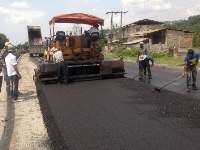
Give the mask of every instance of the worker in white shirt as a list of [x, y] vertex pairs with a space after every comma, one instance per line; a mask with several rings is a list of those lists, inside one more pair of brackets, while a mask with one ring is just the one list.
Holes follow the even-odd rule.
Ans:
[[7, 48], [8, 53], [6, 57], [5, 58], [5, 62], [7, 70], [7, 75], [9, 80], [9, 84], [10, 90], [8, 94], [12, 98], [14, 98], [14, 100], [17, 100], [18, 96], [18, 87], [19, 79], [21, 79], [21, 76], [18, 70], [17, 65], [17, 61], [16, 56], [12, 53], [14, 53], [14, 49], [12, 43], [10, 42], [6, 42], [5, 45], [6, 50]]
[[50, 50], [53, 52], [53, 60], [55, 63], [59, 63], [64, 61], [64, 59], [62, 51], [54, 47]]
[[51, 49], [51, 50], [53, 54], [53, 62], [57, 64], [58, 65], [58, 69], [57, 71], [59, 80], [61, 83], [65, 82], [65, 70], [64, 59], [62, 51], [54, 47]]

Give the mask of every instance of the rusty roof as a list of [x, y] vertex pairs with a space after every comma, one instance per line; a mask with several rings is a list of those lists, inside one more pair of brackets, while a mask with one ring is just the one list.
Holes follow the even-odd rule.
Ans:
[[158, 21], [147, 19], [142, 19], [144, 20], [139, 20], [135, 22], [128, 24], [122, 27], [125, 28], [129, 26], [138, 25], [160, 25], [164, 23]]
[[166, 30], [166, 28], [161, 28], [159, 29], [149, 30], [138, 32], [136, 32], [130, 35], [137, 37], [135, 36], [143, 36], [151, 33], [160, 32], [158, 31]]
[[149, 38], [140, 38], [138, 39], [137, 39], [123, 43], [121, 44], [125, 45], [129, 45], [136, 44], [142, 42], [143, 42]]
[[133, 24], [140, 25], [159, 25], [164, 23], [158, 21], [147, 19], [142, 19], [144, 20], [140, 20], [133, 23]]
[[190, 31], [178, 29], [165, 28], [161, 28], [159, 29], [149, 30], [138, 32], [134, 32], [136, 33], [131, 34], [131, 36], [138, 37], [140, 37], [153, 33], [165, 30], [170, 30], [179, 31], [187, 33], [193, 33]]

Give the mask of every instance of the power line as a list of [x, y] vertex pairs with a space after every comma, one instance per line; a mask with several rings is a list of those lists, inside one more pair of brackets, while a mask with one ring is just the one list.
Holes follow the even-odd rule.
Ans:
[[127, 11], [108, 11], [110, 12], [106, 12], [106, 14], [111, 14], [111, 31], [113, 27], [113, 15], [121, 14], [119, 15], [121, 15], [120, 18], [120, 27], [124, 26], [123, 25], [123, 14], [125, 14], [129, 12]]
[[109, 37], [110, 41], [110, 45], [108, 46], [108, 50], [111, 50], [112, 45], [113, 33], [113, 19], [114, 15], [121, 14], [120, 18], [121, 16], [120, 22], [120, 26], [122, 29], [123, 21], [123, 14], [125, 14], [129, 12], [127, 11], [108, 11], [110, 12], [106, 12], [106, 14], [111, 14], [111, 18], [110, 25], [111, 25], [110, 30], [110, 36]]

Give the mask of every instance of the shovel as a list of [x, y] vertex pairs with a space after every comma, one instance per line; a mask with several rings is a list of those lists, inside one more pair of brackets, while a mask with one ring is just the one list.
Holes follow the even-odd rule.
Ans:
[[160, 87], [156, 87], [154, 90], [160, 93], [162, 89], [168, 86], [177, 81], [181, 79], [185, 76], [185, 73], [182, 74], [173, 80], [166, 83], [164, 85]]

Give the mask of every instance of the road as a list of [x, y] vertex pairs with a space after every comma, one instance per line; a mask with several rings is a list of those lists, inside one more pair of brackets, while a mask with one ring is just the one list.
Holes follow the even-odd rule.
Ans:
[[[45, 127], [40, 107], [34, 82], [33, 81], [33, 70], [36, 66], [29, 60], [29, 55], [25, 54], [20, 58], [19, 62], [18, 67], [23, 78], [19, 82], [19, 89], [20, 93], [17, 101], [13, 101], [11, 98], [7, 98], [4, 84], [4, 89], [1, 96], [1, 116], [5, 113], [4, 120], [5, 120], [2, 138], [0, 141], [0, 149], [3, 150], [41, 150], [51, 150], [51, 143], [48, 136], [47, 130]], [[2, 108], [2, 104], [4, 104], [3, 110]], [[0, 132], [2, 127], [0, 125]], [[4, 99], [4, 103], [2, 103]]]
[[[176, 92], [164, 91], [161, 93], [157, 93], [151, 85], [138, 82], [131, 79], [112, 79], [110, 80], [99, 80], [73, 83], [69, 85], [40, 85], [40, 101], [45, 122], [52, 140], [56, 149], [79, 150], [165, 150], [200, 150], [200, 145], [199, 141], [200, 137], [200, 101], [196, 99], [191, 98], [191, 94], [189, 95], [184, 91], [179, 90], [177, 87], [181, 87], [182, 89], [186, 90], [183, 84], [184, 80], [174, 84], [168, 89]], [[152, 70], [154, 71], [152, 83], [154, 85], [159, 85], [175, 77], [180, 74], [181, 70], [174, 70], [156, 67]], [[133, 64], [127, 62], [126, 67], [129, 77], [133, 77], [137, 72], [137, 67]], [[186, 95], [177, 94], [180, 92]], [[198, 91], [194, 94], [198, 95]]]
[[[152, 68], [152, 73], [153, 78], [151, 82], [151, 85], [158, 87], [159, 87], [168, 82], [174, 79], [179, 76], [183, 73], [183, 69], [181, 68], [169, 68], [165, 66], [156, 66]], [[200, 98], [200, 94], [199, 90], [188, 93], [186, 87], [186, 79], [185, 77], [177, 81], [170, 85], [171, 86], [166, 87], [166, 89], [177, 93], [182, 94], [198, 99]], [[135, 77], [138, 75], [138, 68], [136, 64], [134, 63], [126, 63], [126, 69], [127, 75], [125, 75], [129, 78], [137, 80], [139, 78]], [[197, 86], [199, 85], [200, 88], [200, 76], [198, 76], [197, 79]]]

